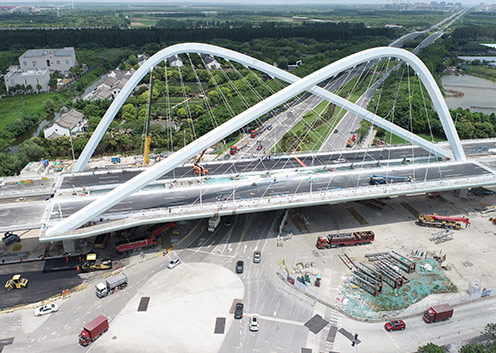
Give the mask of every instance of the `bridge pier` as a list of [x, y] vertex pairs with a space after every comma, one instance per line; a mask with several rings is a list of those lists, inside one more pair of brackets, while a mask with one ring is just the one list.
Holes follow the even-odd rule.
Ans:
[[64, 252], [68, 254], [70, 253], [74, 253], [76, 249], [76, 244], [75, 240], [63, 240], [62, 242], [63, 244]]
[[455, 192], [455, 197], [457, 198], [466, 199], [468, 194], [468, 189], [456, 189]]

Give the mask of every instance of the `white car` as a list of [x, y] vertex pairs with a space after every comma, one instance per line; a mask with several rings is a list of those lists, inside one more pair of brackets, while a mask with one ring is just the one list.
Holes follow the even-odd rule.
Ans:
[[259, 329], [259, 320], [260, 322], [259, 315], [257, 314], [252, 314], [251, 318], [250, 319], [250, 323], [249, 330], [252, 331], [258, 331]]
[[172, 259], [169, 263], [167, 267], [170, 269], [173, 269], [174, 268], [181, 263], [181, 260], [178, 258], [174, 258], [176, 259]]
[[34, 315], [38, 317], [43, 315], [52, 313], [58, 311], [58, 307], [56, 304], [52, 303], [52, 304], [45, 305], [37, 308], [34, 312]]

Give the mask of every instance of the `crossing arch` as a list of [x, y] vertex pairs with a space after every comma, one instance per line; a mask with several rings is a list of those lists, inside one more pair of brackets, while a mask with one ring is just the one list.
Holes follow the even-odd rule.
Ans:
[[[425, 149], [435, 155], [458, 160], [465, 160], [465, 155], [445, 101], [438, 86], [427, 68], [420, 59], [408, 51], [391, 47], [372, 48], [351, 55], [335, 62], [303, 78], [298, 77], [261, 61], [231, 50], [212, 45], [199, 43], [184, 43], [171, 46], [158, 52], [147, 60], [132, 76], [111, 104], [78, 160], [73, 171], [77, 172], [83, 170], [111, 122], [127, 98], [147, 73], [156, 65], [172, 56], [184, 53], [204, 53], [225, 58], [253, 68], [290, 83], [290, 85], [248, 109], [184, 147], [159, 163], [143, 172], [47, 230], [47, 236], [68, 231], [76, 228], [99, 215], [131, 194], [157, 179], [178, 165], [269, 111], [304, 91], [308, 91], [369, 121], [378, 126], [390, 131], [394, 134]], [[437, 112], [451, 148], [450, 152], [418, 136], [335, 94], [317, 86], [320, 82], [338, 74], [347, 69], [368, 61], [392, 57], [401, 59], [410, 65], [418, 75], [432, 100], [434, 108]]]

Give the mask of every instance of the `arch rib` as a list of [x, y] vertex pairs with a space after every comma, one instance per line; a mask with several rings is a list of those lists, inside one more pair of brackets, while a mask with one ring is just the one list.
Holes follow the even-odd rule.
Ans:
[[414, 55], [402, 49], [389, 47], [369, 49], [352, 55], [329, 65], [309, 75], [302, 79], [250, 57], [225, 49], [206, 44], [186, 43], [166, 48], [152, 56], [130, 79], [108, 109], [94, 133], [75, 167], [76, 172], [84, 167], [113, 118], [134, 88], [151, 68], [172, 55], [188, 52], [203, 53], [225, 57], [273, 75], [292, 84], [255, 105], [189, 144], [159, 163], [136, 176], [47, 230], [48, 236], [74, 229], [99, 215], [114, 205], [203, 150], [293, 97], [307, 90], [351, 111], [381, 127], [386, 126], [394, 133], [418, 144], [435, 154], [446, 156], [446, 151], [390, 123], [374, 114], [323, 89], [314, 86], [318, 83], [351, 67], [363, 62], [386, 57], [397, 57], [409, 63], [419, 75], [433, 101], [447, 135], [454, 155], [457, 160], [463, 160], [465, 156], [445, 102], [440, 91], [425, 65]]

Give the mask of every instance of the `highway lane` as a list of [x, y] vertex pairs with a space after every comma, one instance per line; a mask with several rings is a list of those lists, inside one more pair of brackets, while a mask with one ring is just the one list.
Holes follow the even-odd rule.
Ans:
[[[398, 159], [420, 157], [426, 157], [430, 154], [419, 147], [412, 145], [392, 148], [372, 148], [364, 151], [356, 150], [346, 150], [324, 154], [314, 157], [307, 155], [295, 155], [307, 166], [324, 166], [339, 163], [375, 162], [390, 159]], [[281, 156], [262, 159], [219, 161], [203, 164], [209, 171], [208, 175], [219, 175], [233, 173], [245, 173], [304, 167], [293, 157]], [[123, 183], [138, 175], [143, 169], [135, 169], [122, 171], [73, 174], [64, 175], [60, 190], [67, 189], [107, 185], [115, 185]], [[470, 156], [478, 156], [490, 153], [496, 149], [496, 140], [488, 141], [472, 141], [462, 142], [466, 154]], [[159, 180], [171, 180], [195, 176], [192, 166], [180, 166], [162, 176]], [[488, 151], [476, 151], [480, 147], [485, 147]]]
[[[370, 169], [366, 170], [350, 170], [350, 173], [318, 172], [298, 178], [280, 180], [269, 178], [261, 178], [251, 184], [238, 187], [233, 192], [232, 187], [229, 183], [219, 184], [206, 184], [194, 188], [166, 190], [134, 195], [119, 203], [106, 212], [104, 216], [114, 213], [191, 205], [200, 203], [200, 193], [202, 203], [218, 202], [223, 200], [242, 199], [249, 199], [274, 195], [289, 195], [314, 191], [338, 189], [349, 189], [364, 186], [369, 186], [370, 176], [374, 174], [379, 175], [384, 172], [377, 169]], [[489, 171], [473, 163], [465, 163], [461, 164], [416, 167], [411, 166], [390, 171], [388, 175], [392, 176], [411, 177], [416, 182], [456, 179], [466, 177], [472, 177], [491, 174]], [[55, 220], [71, 215], [91, 202], [94, 198], [80, 198], [76, 199], [60, 199], [55, 202], [51, 216]], [[408, 183], [408, 181], [402, 181], [394, 180], [395, 183]]]

